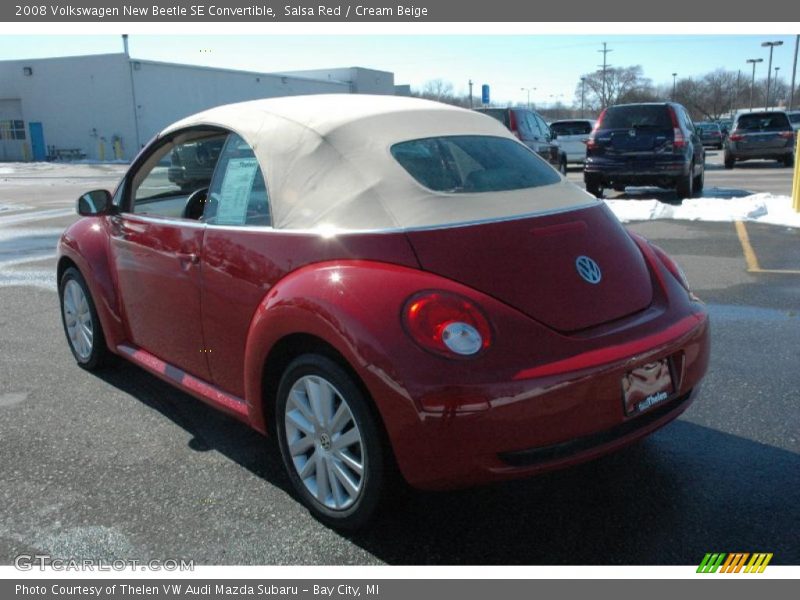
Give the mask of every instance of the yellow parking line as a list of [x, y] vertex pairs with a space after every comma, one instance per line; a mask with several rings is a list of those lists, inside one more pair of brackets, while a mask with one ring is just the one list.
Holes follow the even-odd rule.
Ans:
[[735, 225], [736, 229], [747, 265], [747, 271], [754, 273], [787, 274], [800, 274], [800, 270], [782, 269], [762, 269], [759, 264], [758, 259], [750, 242], [749, 236], [744, 222], [736, 220]]

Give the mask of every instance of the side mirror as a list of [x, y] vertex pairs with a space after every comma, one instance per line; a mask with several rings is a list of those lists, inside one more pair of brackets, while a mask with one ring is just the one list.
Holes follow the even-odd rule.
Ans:
[[552, 130], [551, 131], [550, 136], [551, 134], [551, 139], [556, 140], [558, 136], [556, 132], [557, 131]]
[[77, 211], [80, 216], [99, 216], [109, 214], [113, 207], [111, 194], [106, 190], [101, 189], [88, 192], [79, 197], [77, 204]]

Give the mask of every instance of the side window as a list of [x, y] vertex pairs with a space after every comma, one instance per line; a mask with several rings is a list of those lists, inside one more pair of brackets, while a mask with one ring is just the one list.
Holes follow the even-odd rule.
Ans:
[[543, 135], [539, 127], [534, 114], [530, 112], [525, 112], [525, 119], [527, 123], [527, 127], [534, 137], [540, 137]]
[[539, 115], [535, 115], [538, 124], [544, 138], [548, 139], [552, 139], [552, 135], [549, 127], [543, 119]]
[[133, 176], [131, 187], [131, 211], [138, 214], [146, 214], [183, 219], [188, 198], [196, 191], [208, 188], [225, 139], [225, 134], [199, 134], [193, 133], [188, 140], [186, 135], [179, 135], [175, 140], [160, 147], [150, 156]]
[[218, 165], [211, 183], [203, 217], [207, 223], [221, 225], [249, 225], [270, 226], [272, 222], [267, 188], [259, 165], [252, 148], [237, 134], [229, 134], [221, 153]]

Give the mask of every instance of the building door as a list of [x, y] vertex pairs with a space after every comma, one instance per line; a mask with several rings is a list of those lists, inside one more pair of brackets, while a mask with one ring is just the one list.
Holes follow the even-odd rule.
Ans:
[[46, 147], [44, 141], [42, 122], [29, 122], [30, 141], [31, 143], [32, 157], [34, 161], [46, 161]]
[[24, 146], [26, 137], [22, 115], [21, 99], [0, 99], [0, 161], [22, 161], [25, 157]]

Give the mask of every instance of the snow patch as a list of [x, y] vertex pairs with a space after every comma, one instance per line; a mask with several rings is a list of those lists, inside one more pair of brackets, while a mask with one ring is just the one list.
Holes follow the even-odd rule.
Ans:
[[698, 221], [728, 222], [737, 221], [755, 222], [800, 228], [800, 213], [795, 212], [792, 207], [792, 198], [788, 196], [760, 193], [743, 197], [733, 198], [700, 198], [686, 199], [679, 205], [666, 204], [654, 199], [642, 200], [604, 200], [609, 207], [622, 222], [668, 219]]

